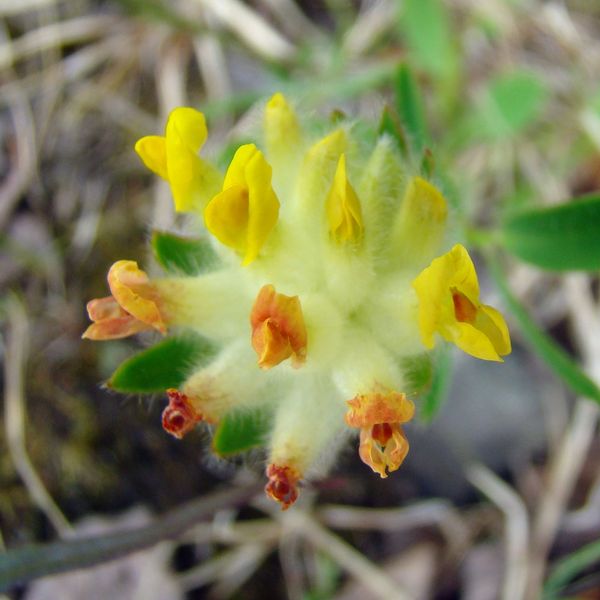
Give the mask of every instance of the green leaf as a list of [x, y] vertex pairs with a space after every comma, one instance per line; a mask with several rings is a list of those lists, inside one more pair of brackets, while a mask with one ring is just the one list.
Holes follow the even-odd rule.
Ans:
[[426, 423], [430, 422], [437, 414], [443, 405], [447, 397], [452, 379], [453, 365], [451, 349], [446, 345], [442, 345], [436, 350], [432, 364], [431, 382], [429, 389], [422, 394], [420, 400], [420, 416], [422, 421]]
[[522, 335], [538, 355], [550, 368], [568, 386], [576, 393], [600, 403], [600, 390], [592, 380], [588, 377], [571, 357], [544, 332], [537, 326], [525, 309], [511, 292], [496, 257], [489, 257], [489, 263], [490, 271], [496, 283], [505, 304], [510, 310], [520, 326]]
[[401, 124], [398, 116], [392, 108], [388, 106], [385, 106], [382, 113], [378, 129], [378, 135], [388, 134], [391, 138], [395, 140], [402, 155], [406, 156], [408, 151], [406, 136]]
[[180, 273], [188, 275], [195, 275], [207, 270], [217, 261], [217, 257], [208, 240], [187, 238], [163, 231], [153, 231], [151, 243], [156, 259], [167, 272], [174, 273]]
[[579, 573], [600, 560], [600, 539], [584, 546], [558, 562], [553, 569], [544, 586], [542, 598], [545, 600], [553, 600], [561, 597], [561, 590]]
[[502, 225], [502, 240], [505, 247], [519, 258], [543, 268], [560, 271], [567, 270], [600, 270], [600, 195], [592, 195], [553, 207], [532, 209], [509, 216]]
[[210, 359], [216, 351], [215, 345], [201, 336], [188, 334], [180, 337], [171, 337], [133, 356], [120, 365], [107, 383], [108, 387], [117, 391], [127, 393], [149, 393], [162, 392], [169, 388], [177, 388], [183, 383], [191, 371]]
[[416, 81], [413, 74], [407, 65], [402, 64], [398, 70], [395, 82], [395, 87], [397, 111], [400, 117], [401, 121], [409, 135], [410, 141], [416, 153], [421, 154], [429, 139], [422, 98]]
[[400, 22], [400, 27], [406, 38], [415, 64], [434, 76], [445, 78], [453, 75], [456, 69], [458, 56], [446, 8], [441, 0], [405, 0]]
[[500, 139], [516, 135], [521, 132], [539, 116], [548, 96], [548, 92], [546, 86], [538, 77], [531, 73], [523, 71], [515, 71], [498, 76], [491, 80], [483, 95], [476, 118], [476, 127], [484, 134], [495, 139]]
[[255, 410], [246, 412], [236, 411], [225, 416], [216, 429], [212, 444], [214, 452], [222, 456], [227, 456], [242, 452], [258, 446], [264, 445], [271, 423], [271, 415], [263, 410]]

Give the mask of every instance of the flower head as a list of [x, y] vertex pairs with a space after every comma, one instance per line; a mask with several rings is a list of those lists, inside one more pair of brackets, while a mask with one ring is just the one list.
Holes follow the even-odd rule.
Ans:
[[[335, 461], [337, 448], [347, 437], [344, 432], [355, 431], [360, 459], [382, 478], [401, 467], [410, 446], [402, 427], [415, 416], [416, 392], [409, 399], [410, 365], [435, 344], [435, 333], [477, 357], [495, 361], [510, 351], [508, 332], [501, 314], [480, 302], [476, 273], [465, 249], [460, 245], [443, 255], [448, 234], [448, 209], [443, 195], [431, 181], [413, 173], [390, 137], [380, 136], [370, 152], [351, 125], [343, 122], [319, 139], [309, 133], [281, 93], [266, 103], [261, 140], [238, 148], [224, 176], [196, 154], [207, 136], [203, 116], [192, 109], [175, 109], [168, 120], [165, 138], [144, 138], [135, 146], [147, 165], [170, 182], [178, 209], [202, 210], [218, 263], [205, 272], [150, 280], [132, 261], [118, 261], [108, 274], [112, 296], [89, 303], [90, 316], [95, 322], [85, 334], [95, 339], [107, 339], [150, 329], [165, 332], [168, 326], [192, 330], [208, 339], [216, 352], [198, 359], [186, 358], [186, 376], [175, 389], [167, 389], [168, 404], [162, 416], [165, 430], [180, 439], [197, 425], [217, 428], [212, 447], [220, 454], [219, 439], [262, 442], [268, 446], [266, 494], [287, 509], [299, 498], [300, 482]], [[244, 428], [245, 419], [258, 414], [261, 425]]]

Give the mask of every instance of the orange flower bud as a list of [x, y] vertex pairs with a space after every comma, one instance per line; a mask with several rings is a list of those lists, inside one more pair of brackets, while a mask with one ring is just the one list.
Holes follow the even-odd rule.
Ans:
[[299, 298], [276, 293], [275, 288], [271, 285], [266, 285], [261, 288], [252, 309], [250, 319], [252, 330], [252, 345], [259, 358], [258, 365], [265, 370], [275, 366], [287, 358], [292, 357], [293, 367], [299, 367], [304, 361], [306, 356], [307, 334]]
[[113, 264], [108, 273], [108, 281], [113, 297], [125, 311], [139, 320], [162, 333], [166, 333], [166, 326], [158, 306], [158, 294], [145, 272], [139, 268], [135, 261], [121, 260]]

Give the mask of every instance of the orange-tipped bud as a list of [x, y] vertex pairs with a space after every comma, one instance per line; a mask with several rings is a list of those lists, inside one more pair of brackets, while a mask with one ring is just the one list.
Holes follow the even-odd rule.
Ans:
[[299, 367], [304, 361], [306, 356], [307, 334], [299, 298], [276, 293], [275, 288], [271, 285], [266, 285], [261, 288], [252, 309], [250, 319], [252, 330], [252, 345], [259, 358], [258, 363], [261, 368], [266, 369], [271, 368], [290, 357], [294, 366]]
[[297, 483], [301, 477], [296, 470], [289, 466], [283, 466], [271, 464], [267, 467], [266, 474], [269, 480], [264, 490], [268, 496], [281, 504], [282, 510], [287, 510], [297, 500], [298, 494]]
[[112, 296], [91, 300], [87, 305], [88, 315], [94, 323], [87, 328], [82, 337], [94, 340], [106, 340], [122, 338], [150, 329], [154, 329], [166, 334], [167, 327], [159, 308], [160, 300], [159, 294], [145, 272], [140, 269], [135, 261], [122, 260], [114, 263], [110, 269], [107, 277]]
[[166, 326], [158, 306], [159, 300], [158, 294], [145, 272], [139, 268], [135, 261], [121, 260], [113, 264], [108, 273], [108, 281], [113, 297], [125, 311], [139, 320], [162, 333], [166, 333]]
[[86, 330], [81, 337], [93, 340], [107, 340], [123, 338], [151, 328], [151, 326], [137, 319], [122, 308], [112, 296], [92, 300], [87, 303], [87, 310], [89, 317], [93, 322]]
[[162, 425], [164, 430], [179, 439], [193, 429], [202, 419], [202, 415], [195, 410], [187, 396], [175, 389], [169, 389], [167, 392], [169, 403], [162, 413]]

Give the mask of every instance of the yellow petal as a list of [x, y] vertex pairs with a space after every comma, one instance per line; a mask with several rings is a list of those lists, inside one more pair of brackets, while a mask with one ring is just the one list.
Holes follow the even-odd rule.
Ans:
[[204, 211], [205, 224], [208, 230], [223, 244], [234, 249], [240, 253], [244, 253], [247, 245], [248, 221], [249, 210], [248, 191], [246, 187], [238, 184], [226, 189], [211, 200]]
[[478, 314], [475, 325], [487, 335], [499, 355], [503, 356], [511, 353], [512, 349], [509, 331], [505, 319], [499, 311], [488, 305], [482, 305]]
[[166, 149], [165, 138], [160, 136], [147, 136], [140, 139], [135, 145], [135, 150], [140, 157], [146, 167], [164, 179], [168, 180], [168, 175], [166, 157]]
[[229, 166], [223, 183], [223, 189], [237, 185], [247, 187], [246, 168], [251, 159], [258, 153], [261, 153], [254, 144], [246, 144], [239, 147], [235, 153]]
[[200, 203], [203, 163], [197, 154], [206, 139], [207, 133], [204, 115], [191, 108], [181, 107], [173, 110], [169, 116], [166, 128], [166, 154], [168, 178], [170, 183], [176, 210], [180, 212], [194, 210]]
[[459, 348], [466, 353], [477, 358], [490, 361], [503, 362], [489, 337], [485, 333], [469, 323], [457, 323], [451, 336], [443, 335], [447, 340], [452, 342]]
[[358, 198], [346, 175], [346, 166], [345, 155], [341, 154], [333, 182], [326, 201], [326, 212], [330, 234], [337, 243], [358, 242], [362, 237], [364, 227], [360, 203]]
[[253, 261], [266, 241], [271, 231], [277, 222], [279, 213], [279, 202], [276, 195], [271, 186], [272, 169], [265, 159], [261, 152], [257, 152], [248, 163], [246, 173], [249, 195], [248, 237], [246, 250], [243, 264], [246, 265]]
[[112, 294], [121, 307], [128, 313], [140, 321], [156, 329], [162, 333], [166, 333], [166, 327], [157, 304], [158, 299], [157, 294], [144, 271], [139, 269], [136, 261], [122, 260], [115, 263], [109, 270], [108, 281]]
[[175, 141], [185, 147], [191, 152], [195, 154], [198, 152], [205, 142], [207, 137], [207, 129], [204, 114], [192, 108], [186, 107], [178, 107], [171, 112], [168, 118], [165, 132], [165, 136], [167, 140]]
[[279, 212], [279, 202], [271, 186], [271, 168], [260, 151], [252, 143], [239, 148], [233, 158], [224, 180], [223, 191], [211, 200], [204, 211], [205, 223], [208, 230], [223, 243], [243, 255], [243, 264], [247, 265], [257, 257], [277, 221]]

